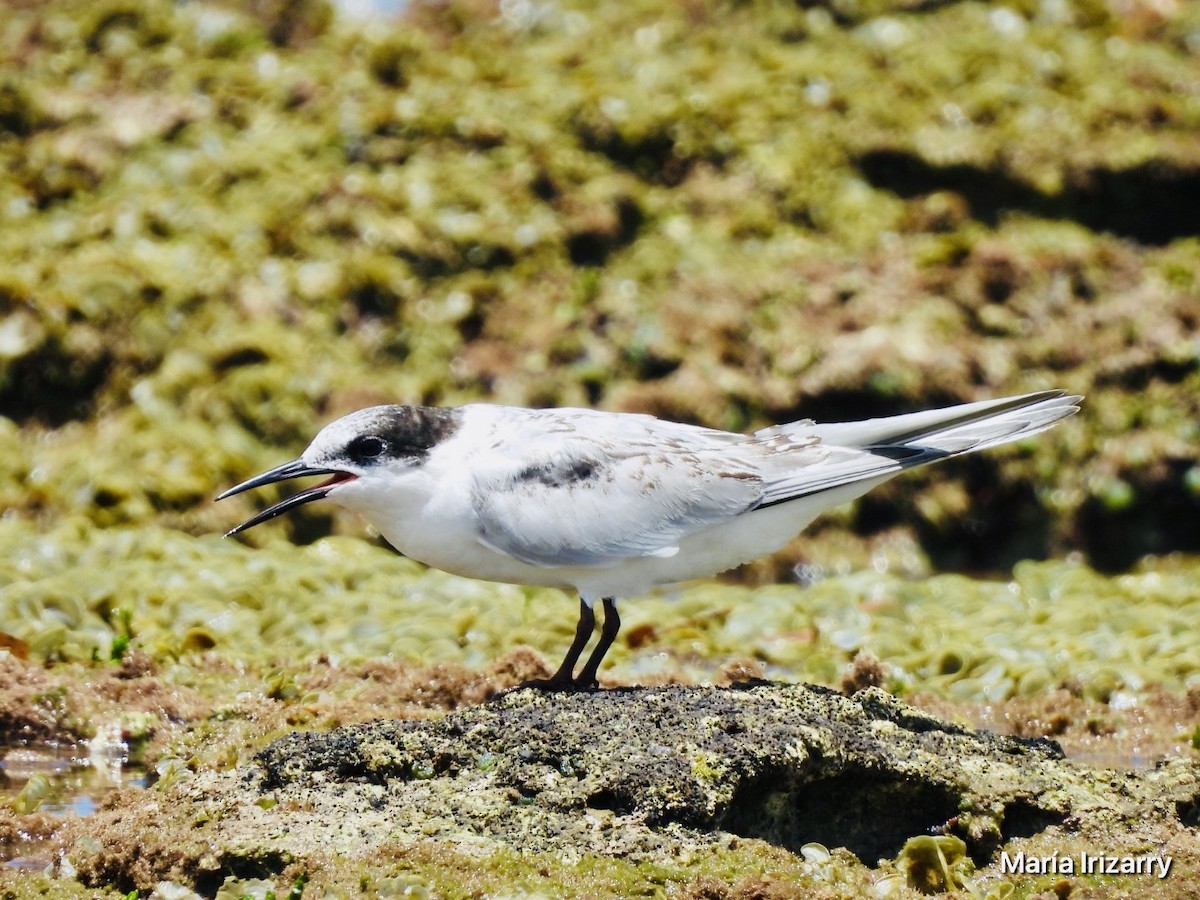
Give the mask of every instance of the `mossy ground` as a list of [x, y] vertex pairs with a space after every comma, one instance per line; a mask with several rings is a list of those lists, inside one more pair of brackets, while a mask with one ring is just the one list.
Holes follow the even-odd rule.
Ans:
[[[438, 715], [533, 673], [564, 648], [575, 602], [554, 593], [472, 583], [426, 572], [360, 539], [360, 524], [315, 507], [249, 535], [253, 549], [217, 539], [249, 506], [209, 502], [220, 489], [294, 455], [322, 422], [372, 402], [572, 404], [645, 411], [737, 430], [798, 417], [849, 418], [1052, 386], [1088, 395], [1082, 414], [1035, 441], [904, 477], [823, 520], [786, 551], [718, 583], [625, 605], [626, 629], [606, 674], [614, 683], [707, 680], [738, 673], [839, 684], [859, 650], [881, 659], [887, 685], [939, 711], [1022, 734], [1052, 733], [1083, 758], [1113, 764], [1189, 755], [1197, 724], [1194, 618], [1200, 533], [1200, 283], [1200, 5], [1168, 2], [868, 2], [416, 4], [404, 23], [339, 24], [322, 2], [180, 3], [160, 0], [10, 2], [0, 16], [0, 602], [4, 641], [2, 731], [8, 740], [125, 742], [149, 771], [223, 771], [282, 733], [389, 716]], [[476, 858], [444, 846], [392, 851], [364, 863], [312, 858], [313, 882], [463, 897], [523, 884], [528, 891], [714, 897], [786, 895], [807, 862], [750, 841], [735, 851], [652, 869], [609, 859]], [[20, 896], [96, 896], [60, 872], [0, 871], [0, 890]], [[57, 822], [35, 811], [4, 824], [9, 847], [50, 836]], [[1076, 884], [1078, 893], [1132, 897], [1145, 883]], [[870, 876], [861, 868], [824, 891], [854, 895]], [[934, 572], [990, 572], [991, 582]]]

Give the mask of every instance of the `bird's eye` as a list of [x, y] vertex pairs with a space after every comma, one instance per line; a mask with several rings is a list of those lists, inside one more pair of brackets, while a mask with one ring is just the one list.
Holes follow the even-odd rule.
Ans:
[[348, 452], [352, 460], [362, 462], [377, 458], [385, 452], [387, 445], [383, 439], [373, 436], [360, 436], [351, 441], [348, 448]]

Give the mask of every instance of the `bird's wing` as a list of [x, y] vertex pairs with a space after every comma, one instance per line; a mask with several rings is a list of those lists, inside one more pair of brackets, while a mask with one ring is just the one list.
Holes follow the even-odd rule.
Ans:
[[[486, 546], [527, 563], [546, 567], [614, 565], [631, 558], [674, 555], [683, 536], [751, 509], [763, 498], [762, 479], [752, 466], [740, 464], [727, 453], [737, 439], [720, 432], [689, 431], [678, 425], [665, 432], [655, 420], [638, 421], [633, 416], [619, 424], [630, 433], [599, 435], [576, 431], [568, 438], [559, 433], [553, 440], [528, 442], [514, 462], [482, 468], [471, 493], [480, 539]], [[651, 434], [642, 429], [653, 422]]]
[[906, 467], [905, 463], [882, 453], [829, 445], [819, 441], [812, 447], [812, 452], [800, 457], [786, 469], [769, 473], [765, 479], [761, 508], [771, 506], [857, 482], [862, 482], [897, 474]]

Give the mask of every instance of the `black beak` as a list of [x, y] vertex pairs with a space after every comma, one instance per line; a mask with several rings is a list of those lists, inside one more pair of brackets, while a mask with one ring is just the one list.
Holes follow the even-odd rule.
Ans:
[[272, 469], [248, 480], [220, 494], [215, 500], [219, 501], [242, 492], [277, 482], [308, 476], [326, 474], [335, 476], [328, 480], [291, 496], [261, 511], [246, 521], [227, 532], [226, 537], [235, 535], [303, 504], [321, 499], [336, 485], [357, 477], [344, 471], [309, 466], [301, 460], [295, 460]]

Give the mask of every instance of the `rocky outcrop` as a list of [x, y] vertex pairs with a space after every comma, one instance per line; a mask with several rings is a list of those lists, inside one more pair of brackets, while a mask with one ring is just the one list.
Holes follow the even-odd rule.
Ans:
[[[1002, 846], [1053, 847], [1062, 853], [1142, 851], [1186, 836], [1199, 804], [1195, 764], [1183, 759], [1155, 771], [1120, 773], [1075, 765], [1049, 740], [1014, 739], [946, 723], [909, 707], [875, 687], [847, 696], [818, 687], [758, 682], [727, 687], [630, 688], [578, 694], [548, 694], [524, 689], [434, 720], [378, 721], [322, 733], [293, 733], [267, 746], [253, 766], [222, 773], [197, 773], [140, 803], [98, 814], [120, 827], [97, 829], [79, 855], [80, 873], [96, 883], [150, 884], [164, 878], [210, 886], [226, 875], [278, 870], [313, 853], [360, 858], [385, 845], [435, 841], [476, 852], [585, 854], [647, 863], [739, 838], [759, 839], [798, 856], [809, 842], [848, 850], [870, 868], [903, 852], [909, 838], [935, 834], [962, 841], [975, 867], [994, 865]], [[155, 835], [132, 849], [118, 834]]]

